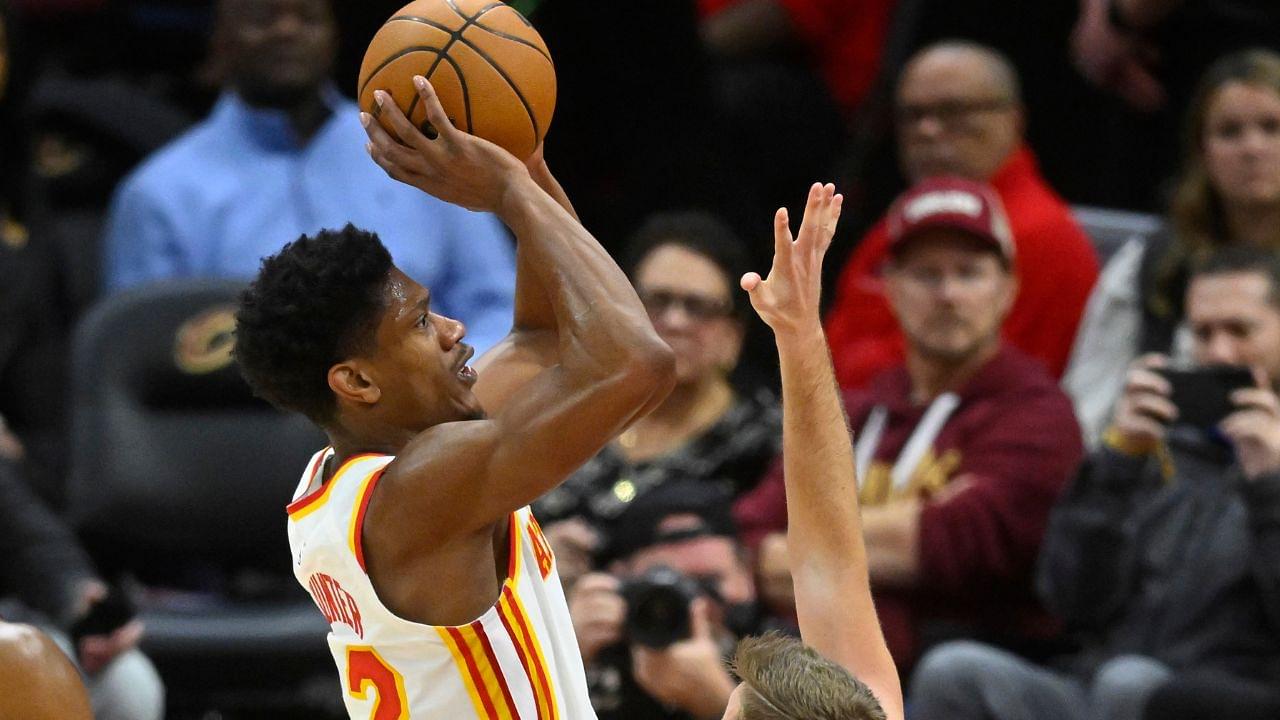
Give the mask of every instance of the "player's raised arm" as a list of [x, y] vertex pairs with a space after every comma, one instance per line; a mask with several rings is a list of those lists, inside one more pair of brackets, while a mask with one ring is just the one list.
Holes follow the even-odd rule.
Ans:
[[[478, 360], [474, 365], [481, 376], [474, 390], [487, 412], [496, 413], [536, 375], [559, 362], [559, 349], [554, 308], [548, 291], [531, 265], [530, 249], [519, 243], [516, 250], [516, 281], [513, 326], [509, 335]], [[577, 220], [578, 216], [566, 193], [548, 168], [541, 143], [525, 164], [536, 184], [540, 187]]]
[[783, 447], [788, 519], [788, 542], [800, 629], [804, 642], [828, 658], [841, 664], [874, 692], [890, 720], [903, 718], [902, 687], [879, 625], [871, 595], [866, 554], [860, 523], [852, 445], [819, 315], [822, 263], [838, 221], [842, 200], [832, 185], [812, 186], [800, 230], [793, 240], [787, 210], [779, 210], [775, 218], [775, 257], [767, 279], [751, 272], [741, 282], [758, 314], [774, 331], [780, 360], [783, 401]]
[[554, 317], [560, 362], [539, 374], [487, 420], [436, 426], [420, 434], [405, 447], [383, 480], [393, 486], [429, 480], [431, 493], [393, 493], [410, 501], [419, 497], [422, 502], [405, 506], [406, 517], [426, 518], [423, 542], [483, 528], [543, 494], [598, 451], [631, 420], [671, 390], [674, 357], [657, 335], [631, 284], [609, 255], [566, 209], [537, 185], [526, 167], [498, 146], [453, 128], [428, 82], [420, 81], [420, 92], [428, 118], [439, 134], [431, 141], [411, 125], [388, 99], [383, 112], [399, 135], [397, 143], [375, 123], [367, 123], [372, 156], [390, 175], [442, 199], [470, 208], [495, 212], [515, 233], [531, 280], [545, 289]]

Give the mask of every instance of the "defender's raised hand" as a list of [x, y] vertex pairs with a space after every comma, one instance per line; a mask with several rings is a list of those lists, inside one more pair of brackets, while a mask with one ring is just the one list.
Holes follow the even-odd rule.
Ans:
[[389, 135], [369, 113], [361, 113], [361, 121], [369, 137], [367, 148], [374, 161], [393, 178], [418, 188], [442, 200], [474, 210], [497, 211], [510, 185], [517, 179], [530, 176], [528, 170], [522, 162], [496, 144], [457, 129], [448, 118], [431, 84], [419, 75], [414, 80], [434, 137], [430, 138], [409, 121], [388, 93], [375, 91], [380, 116], [385, 117], [397, 136]]
[[763, 320], [779, 335], [794, 334], [820, 323], [819, 308], [823, 259], [831, 243], [839, 217], [843, 199], [832, 184], [823, 185], [815, 183], [810, 190], [799, 233], [793, 237], [786, 208], [779, 209], [774, 217], [775, 255], [767, 279], [754, 272], [744, 274], [740, 286], [750, 294], [751, 304]]

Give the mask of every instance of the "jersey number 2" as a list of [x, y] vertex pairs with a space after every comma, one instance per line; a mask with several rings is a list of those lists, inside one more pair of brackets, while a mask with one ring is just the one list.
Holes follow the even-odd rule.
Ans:
[[347, 651], [347, 690], [352, 696], [362, 700], [368, 700], [368, 690], [371, 685], [376, 693], [376, 699], [370, 720], [405, 720], [409, 718], [408, 705], [403, 678], [400, 673], [392, 667], [371, 647], [349, 647]]

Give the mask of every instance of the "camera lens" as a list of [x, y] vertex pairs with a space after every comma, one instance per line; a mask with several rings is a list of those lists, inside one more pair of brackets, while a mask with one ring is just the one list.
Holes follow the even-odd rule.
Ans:
[[631, 580], [624, 586], [623, 595], [627, 602], [627, 630], [631, 640], [636, 643], [660, 650], [691, 635], [689, 615], [692, 602], [701, 593], [696, 582], [667, 567], [656, 567], [638, 578]]

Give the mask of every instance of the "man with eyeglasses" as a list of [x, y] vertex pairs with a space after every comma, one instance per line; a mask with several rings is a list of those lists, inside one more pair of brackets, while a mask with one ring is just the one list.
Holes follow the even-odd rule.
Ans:
[[[1004, 204], [1017, 251], [1017, 269], [1022, 286], [1003, 327], [1007, 341], [1042, 362], [1056, 378], [1063, 372], [1083, 309], [1098, 272], [1098, 261], [1089, 240], [1071, 217], [1067, 206], [1040, 175], [1034, 155], [1023, 139], [1025, 120], [1016, 71], [1006, 58], [990, 48], [968, 42], [949, 41], [923, 49], [908, 62], [899, 81], [895, 109], [899, 154], [904, 174], [912, 184], [937, 175], [953, 175], [990, 183]], [[874, 375], [904, 358], [904, 340], [887, 302], [881, 270], [888, 255], [889, 236], [883, 219], [865, 237], [842, 272], [834, 305], [825, 321], [840, 384], [849, 389], [864, 387]]]
[[[1001, 324], [1013, 304], [1020, 278], [1014, 270], [1016, 253], [998, 197], [988, 185], [949, 176], [921, 182], [895, 201], [886, 220], [886, 295], [906, 338], [906, 359], [877, 377], [867, 389], [846, 395], [845, 402], [854, 442], [862, 524], [878, 615], [890, 650], [901, 669], [908, 670], [921, 648], [944, 637], [982, 637], [1003, 646], [1035, 654], [1052, 647], [1059, 630], [1034, 598], [1033, 569], [1051, 506], [1083, 453], [1070, 401], [1040, 364], [1000, 339]], [[760, 575], [764, 586], [787, 574], [786, 506], [781, 464], [737, 506], [736, 517], [749, 543], [770, 532], [761, 546]]]

